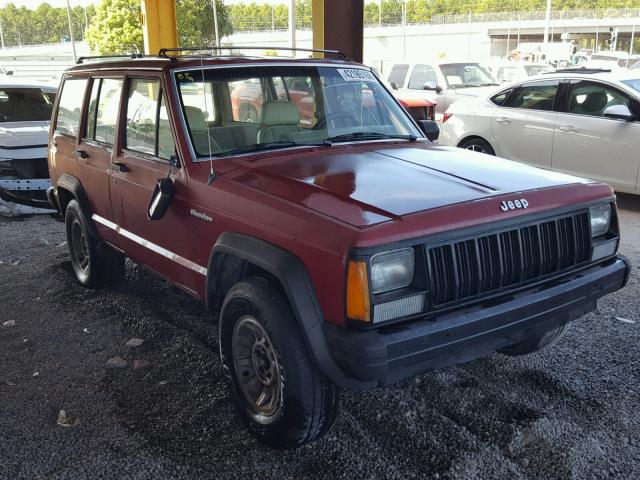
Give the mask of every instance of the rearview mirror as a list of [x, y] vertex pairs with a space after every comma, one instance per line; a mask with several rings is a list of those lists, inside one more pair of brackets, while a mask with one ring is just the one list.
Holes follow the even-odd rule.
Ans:
[[429, 90], [437, 92], [435, 93], [439, 93], [442, 91], [442, 87], [438, 85], [435, 81], [428, 81], [423, 84], [423, 90]]
[[635, 117], [626, 105], [620, 105], [614, 105], [609, 107], [604, 110], [603, 115], [604, 117], [609, 118], [620, 120], [629, 121], [634, 121]]
[[173, 181], [168, 177], [158, 180], [149, 204], [148, 211], [148, 220], [158, 220], [164, 217], [175, 193], [175, 187]]
[[439, 138], [439, 126], [435, 121], [431, 120], [419, 120], [418, 123], [425, 136], [429, 141], [434, 142]]

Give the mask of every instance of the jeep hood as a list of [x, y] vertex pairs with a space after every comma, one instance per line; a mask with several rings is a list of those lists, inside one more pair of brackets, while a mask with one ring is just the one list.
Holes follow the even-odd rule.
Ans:
[[457, 203], [474, 201], [488, 197], [535, 189], [539, 189], [589, 181], [457, 148], [435, 146], [431, 144], [407, 143], [390, 146], [384, 144], [361, 146], [357, 145], [325, 147], [310, 152], [282, 151], [257, 159], [242, 162], [244, 167], [231, 172], [229, 177], [246, 185], [361, 228], [398, 218], [413, 213]]

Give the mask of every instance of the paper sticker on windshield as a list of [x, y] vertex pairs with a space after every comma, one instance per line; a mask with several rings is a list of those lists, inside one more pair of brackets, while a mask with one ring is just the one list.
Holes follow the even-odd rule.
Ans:
[[367, 70], [359, 69], [338, 69], [338, 71], [344, 80], [351, 81], [375, 81], [376, 79], [372, 72]]

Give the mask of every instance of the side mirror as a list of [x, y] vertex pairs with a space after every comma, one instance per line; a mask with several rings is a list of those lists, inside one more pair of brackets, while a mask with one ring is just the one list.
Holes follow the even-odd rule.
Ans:
[[398, 88], [399, 88], [397, 83], [395, 82], [390, 82], [390, 85], [393, 90], [398, 90]]
[[626, 105], [614, 105], [605, 109], [603, 113], [603, 117], [614, 119], [628, 121], [634, 121], [635, 117]]
[[440, 133], [438, 124], [432, 120], [419, 120], [418, 125], [429, 141], [434, 142], [439, 139], [439, 133]]
[[7, 76], [11, 76], [15, 73], [13, 71], [9, 70], [4, 72]]
[[158, 180], [149, 204], [148, 211], [148, 220], [158, 220], [164, 217], [169, 207], [175, 192], [175, 187], [173, 181], [168, 177]]
[[443, 88], [434, 81], [428, 81], [423, 84], [423, 90], [427, 90], [434, 91], [437, 93], [441, 93], [442, 89]]

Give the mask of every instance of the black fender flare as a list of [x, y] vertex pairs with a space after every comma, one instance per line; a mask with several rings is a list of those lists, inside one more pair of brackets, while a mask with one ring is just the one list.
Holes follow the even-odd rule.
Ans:
[[217, 276], [215, 270], [216, 256], [222, 254], [234, 256], [260, 268], [272, 275], [281, 283], [295, 317], [312, 362], [321, 373], [338, 386], [348, 388], [365, 388], [376, 383], [363, 382], [347, 376], [334, 360], [327, 343], [324, 331], [324, 317], [316, 296], [314, 287], [301, 260], [293, 254], [277, 246], [251, 236], [234, 232], [225, 232], [219, 236], [210, 254], [206, 284], [207, 300], [210, 293], [216, 291]]
[[79, 204], [82, 210], [87, 216], [90, 232], [96, 239], [100, 239], [100, 237], [94, 223], [91, 218], [92, 214], [92, 210], [89, 203], [88, 197], [80, 181], [75, 177], [64, 172], [58, 179], [56, 185], [56, 195], [61, 214], [64, 215], [60, 201], [58, 189], [61, 188], [71, 193], [71, 194]]

